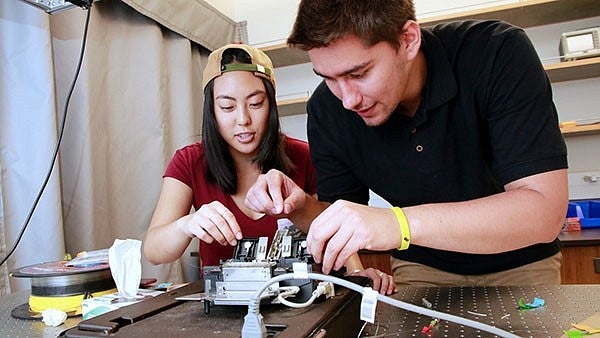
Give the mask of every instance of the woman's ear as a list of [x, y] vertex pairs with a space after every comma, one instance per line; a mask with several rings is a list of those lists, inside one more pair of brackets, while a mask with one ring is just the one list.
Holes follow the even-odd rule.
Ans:
[[404, 49], [406, 53], [407, 59], [411, 60], [415, 58], [418, 53], [420, 49], [421, 41], [421, 32], [420, 27], [418, 23], [412, 20], [408, 20], [403, 27], [403, 32], [400, 37], [400, 48]]

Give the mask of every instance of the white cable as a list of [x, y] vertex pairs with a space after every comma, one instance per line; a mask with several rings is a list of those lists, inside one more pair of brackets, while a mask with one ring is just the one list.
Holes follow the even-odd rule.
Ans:
[[300, 287], [298, 286], [281, 286], [279, 289], [279, 296], [286, 297], [293, 295], [295, 295], [300, 291]]
[[[278, 297], [277, 295], [277, 300], [282, 304], [286, 305], [287, 306], [296, 308], [297, 307], [298, 303], [294, 303], [286, 300], [285, 298], [291, 296], [295, 295], [299, 292], [300, 288], [297, 286], [282, 286], [284, 287], [280, 287]], [[310, 305], [311, 304], [307, 304], [306, 306]], [[305, 307], [303, 306], [298, 306], [299, 307]]]
[[[321, 284], [320, 282], [316, 289], [313, 291], [310, 299], [303, 303], [297, 303], [286, 300], [285, 298], [293, 294], [294, 295], [299, 291], [299, 287], [293, 286], [290, 288], [295, 288], [295, 290], [291, 290], [293, 293], [289, 291], [279, 294], [277, 298], [281, 304], [283, 304], [289, 307], [296, 308], [303, 308], [308, 306], [312, 304], [318, 298], [322, 295], [326, 294], [327, 292], [326, 286]], [[286, 287], [281, 287], [280, 290], [284, 289]]]
[[[377, 299], [383, 302], [396, 307], [427, 316], [449, 321], [462, 325], [467, 326], [503, 337], [512, 338], [518, 338], [520, 337], [509, 332], [493, 326], [446, 313], [424, 308], [383, 295], [377, 293]], [[290, 279], [294, 279], [294, 273], [287, 273], [272, 278], [261, 286], [248, 302], [248, 314], [245, 319], [244, 326], [242, 329], [242, 337], [245, 338], [258, 337], [251, 335], [257, 332], [246, 329], [246, 319], [249, 319], [249, 326], [255, 324], [255, 317], [259, 317], [262, 320], [259, 309], [260, 305], [260, 296], [271, 284]], [[364, 288], [359, 285], [337, 277], [315, 273], [308, 273], [308, 279], [325, 281], [340, 285], [360, 293], [364, 295]], [[257, 336], [263, 338], [267, 335]], [[254, 329], [254, 327], [249, 328]]]
[[312, 304], [319, 296], [318, 292], [313, 292], [310, 299], [303, 303], [297, 303], [286, 300], [282, 295], [278, 295], [278, 299], [281, 303], [281, 304], [294, 308], [303, 308], [308, 306]]

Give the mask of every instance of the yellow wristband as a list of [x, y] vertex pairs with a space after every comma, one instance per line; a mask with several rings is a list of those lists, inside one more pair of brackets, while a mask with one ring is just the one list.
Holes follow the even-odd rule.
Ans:
[[409, 226], [408, 221], [405, 214], [401, 208], [397, 207], [392, 207], [391, 209], [395, 214], [397, 219], [400, 226], [401, 236], [401, 244], [398, 250], [405, 250], [409, 248], [411, 238]]

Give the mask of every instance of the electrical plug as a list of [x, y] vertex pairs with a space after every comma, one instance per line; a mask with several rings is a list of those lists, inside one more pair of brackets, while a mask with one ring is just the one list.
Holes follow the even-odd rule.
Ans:
[[267, 338], [267, 332], [266, 327], [263, 320], [263, 316], [259, 313], [252, 312], [248, 311], [250, 312], [244, 317], [244, 322], [241, 334], [242, 338]]

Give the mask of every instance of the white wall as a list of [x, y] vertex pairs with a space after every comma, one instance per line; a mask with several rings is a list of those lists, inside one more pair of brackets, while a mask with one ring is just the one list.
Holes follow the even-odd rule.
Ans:
[[236, 14], [234, 20], [239, 21], [247, 21], [249, 44], [256, 45], [268, 45], [284, 41], [291, 31], [299, 0], [235, 0]]
[[[292, 27], [299, 0], [229, 0], [234, 2], [235, 12], [234, 21], [247, 21], [249, 44], [261, 46], [284, 42]], [[600, 144], [600, 135], [571, 136], [566, 138], [569, 155], [569, 182], [571, 199], [600, 198], [600, 182], [590, 183], [583, 180], [585, 176], [600, 176], [600, 152], [597, 148]], [[600, 117], [600, 78], [562, 82], [553, 84], [554, 97], [561, 122], [586, 118]], [[544, 63], [558, 62], [558, 47], [560, 35], [564, 32], [591, 26], [600, 26], [600, 17], [586, 19], [525, 29], [533, 42], [540, 57]], [[277, 68], [276, 73], [278, 84], [278, 96], [293, 96], [313, 90], [320, 80], [313, 74], [311, 64], [304, 64]], [[419, 18], [515, 2], [520, 0], [489, 1], [481, 0], [457, 0], [449, 2], [433, 0], [415, 0], [415, 7]], [[306, 139], [306, 115], [282, 117], [283, 130], [295, 137]], [[217, 0], [212, 0], [211, 3], [222, 3]]]
[[230, 18], [234, 19], [234, 21], [236, 16], [235, 9], [235, 0], [204, 0], [208, 3]]

